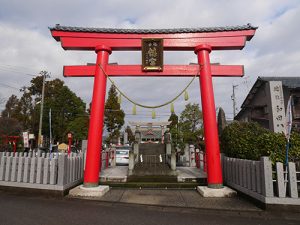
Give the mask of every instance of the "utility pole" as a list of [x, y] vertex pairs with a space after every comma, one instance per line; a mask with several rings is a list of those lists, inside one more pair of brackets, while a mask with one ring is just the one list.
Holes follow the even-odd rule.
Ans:
[[43, 77], [43, 82], [42, 91], [42, 95], [40, 111], [40, 118], [39, 125], [38, 142], [38, 148], [42, 147], [41, 139], [42, 133], [42, 123], [43, 115], [44, 99], [45, 83], [46, 76], [48, 76], [48, 73], [45, 71], [43, 71], [40, 73]]
[[51, 116], [51, 109], [50, 107], [49, 114], [49, 132], [50, 136], [49, 134], [50, 138], [50, 147], [49, 145], [50, 151], [50, 155], [52, 151], [52, 129], [51, 124], [52, 126], [51, 122], [52, 124], [51, 118], [52, 114]]
[[233, 89], [233, 93], [231, 97], [231, 98], [233, 102], [233, 121], [236, 115], [236, 101], [235, 92], [235, 88], [239, 87], [237, 86], [239, 85], [232, 85]]

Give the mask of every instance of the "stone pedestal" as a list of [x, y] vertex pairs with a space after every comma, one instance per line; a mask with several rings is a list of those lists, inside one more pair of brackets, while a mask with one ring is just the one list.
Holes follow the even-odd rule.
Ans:
[[194, 145], [190, 145], [189, 147], [190, 159], [190, 166], [192, 167], [196, 167], [195, 156], [196, 158], [195, 153], [195, 146]]
[[132, 175], [132, 174], [134, 167], [135, 164], [134, 159], [134, 154], [131, 150], [129, 153], [129, 158], [128, 171], [128, 175]]
[[237, 194], [238, 193], [234, 190], [230, 188], [225, 186], [225, 187], [218, 189], [209, 188], [206, 186], [197, 186], [197, 191], [204, 197], [235, 197]]
[[171, 169], [172, 171], [176, 171], [176, 156], [175, 152], [172, 152], [171, 155]]
[[171, 143], [167, 143], [166, 146], [166, 153], [167, 155], [171, 155], [172, 148], [171, 147]]
[[189, 145], [187, 144], [185, 144], [184, 153], [183, 165], [186, 166], [190, 166], [190, 158]]
[[89, 188], [82, 186], [84, 185], [81, 185], [74, 188], [69, 191], [69, 195], [75, 197], [100, 197], [106, 194], [109, 190], [109, 186], [105, 185], [100, 185], [96, 187], [87, 187]]

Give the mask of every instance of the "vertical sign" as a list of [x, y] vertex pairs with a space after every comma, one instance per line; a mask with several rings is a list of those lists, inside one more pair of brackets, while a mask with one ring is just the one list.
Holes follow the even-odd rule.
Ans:
[[29, 148], [29, 139], [28, 132], [23, 132], [23, 138], [24, 148]]
[[162, 71], [163, 69], [163, 39], [142, 39], [142, 70], [145, 71]]
[[283, 93], [282, 82], [280, 81], [270, 81], [269, 83], [270, 89], [271, 103], [272, 109], [273, 131], [277, 133], [284, 133], [285, 131], [285, 118], [284, 99]]

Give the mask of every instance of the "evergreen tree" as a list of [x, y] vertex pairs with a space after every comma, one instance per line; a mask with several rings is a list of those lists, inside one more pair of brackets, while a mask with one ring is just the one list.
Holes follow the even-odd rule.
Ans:
[[7, 101], [5, 105], [5, 109], [2, 111], [1, 116], [3, 117], [10, 118], [14, 118], [16, 115], [17, 111], [17, 107], [19, 103], [19, 100], [16, 95], [11, 95]]
[[170, 131], [172, 142], [172, 143], [174, 147], [178, 145], [179, 144], [180, 146], [180, 136], [178, 128], [178, 116], [174, 113], [172, 113], [169, 118], [168, 121], [171, 121], [171, 123], [168, 127]]
[[127, 131], [128, 137], [128, 141], [130, 144], [134, 142], [135, 138], [134, 134], [133, 133], [131, 128], [129, 127], [131, 126], [127, 126], [125, 130], [126, 133]]
[[222, 134], [222, 133], [226, 126], [226, 119], [224, 110], [220, 107], [219, 110], [217, 118], [218, 126], [218, 130], [219, 138]]
[[118, 103], [118, 98], [116, 88], [113, 84], [108, 93], [108, 97], [105, 104], [105, 116], [104, 121], [106, 128], [109, 133], [108, 142], [115, 142], [115, 141], [120, 135], [120, 130], [124, 124], [124, 119], [125, 115], [124, 111], [120, 109], [120, 103]]

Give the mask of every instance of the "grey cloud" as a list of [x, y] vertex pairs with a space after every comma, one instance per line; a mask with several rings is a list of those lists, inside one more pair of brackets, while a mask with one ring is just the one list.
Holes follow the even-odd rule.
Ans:
[[[242, 103], [248, 90], [259, 75], [275, 76], [297, 75], [299, 68], [298, 60], [300, 56], [297, 23], [299, 19], [299, 4], [297, 0], [284, 1], [280, 0], [266, 1], [255, 0], [247, 3], [233, 0], [205, 1], [194, 0], [184, 1], [173, 0], [163, 1], [125, 1], [121, 0], [103, 1], [50, 1], [43, 1], [31, 0], [25, 1], [5, 0], [1, 2], [0, 15], [0, 63], [13, 65], [15, 69], [22, 66], [27, 68], [24, 72], [35, 74], [44, 69], [50, 70], [53, 78], [59, 77], [64, 80], [68, 86], [88, 103], [92, 100], [93, 78], [62, 78], [62, 65], [83, 64], [96, 61], [95, 52], [64, 51], [61, 47], [51, 36], [47, 27], [59, 23], [63, 25], [98, 27], [140, 28], [164, 28], [214, 26], [241, 25], [249, 22], [259, 26], [256, 36], [247, 45], [243, 51], [212, 52], [210, 61], [224, 64], [245, 64], [245, 78], [213, 78], [216, 103], [216, 107], [223, 107], [228, 117], [232, 117], [232, 102], [230, 98], [233, 84], [239, 84], [237, 91], [238, 105]], [[159, 79], [135, 78], [115, 78], [118, 85], [130, 96], [141, 103], [154, 105], [168, 100], [177, 94], [189, 79], [163, 78]], [[165, 63], [172, 64], [185, 64], [198, 61], [196, 56], [193, 52], [165, 53]], [[109, 61], [121, 64], [140, 64], [140, 52], [113, 52]], [[0, 74], [3, 82], [19, 87], [25, 84], [29, 84], [31, 77], [16, 73], [4, 71], [0, 66]], [[191, 102], [201, 103], [199, 83], [197, 78], [189, 89], [190, 98]], [[127, 120], [151, 120], [151, 110], [138, 110], [147, 116], [128, 116]], [[16, 90], [0, 87], [0, 96], [8, 96]], [[181, 98], [175, 104], [175, 109], [177, 113], [183, 110], [185, 103]], [[158, 120], [166, 119], [170, 107], [165, 107], [156, 111], [163, 115]], [[126, 111], [131, 112], [132, 104], [124, 100], [122, 106]]]

